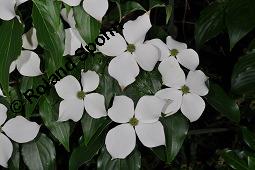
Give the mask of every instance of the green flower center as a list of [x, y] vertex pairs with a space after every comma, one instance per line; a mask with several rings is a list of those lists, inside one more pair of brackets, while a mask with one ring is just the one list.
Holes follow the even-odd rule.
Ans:
[[127, 49], [127, 51], [131, 53], [135, 52], [136, 48], [134, 44], [128, 44]]
[[182, 86], [180, 90], [181, 90], [183, 94], [185, 94], [189, 93], [189, 87], [185, 85], [183, 86]]
[[129, 120], [129, 124], [131, 124], [133, 126], [137, 126], [139, 122], [139, 120], [134, 117]]
[[86, 94], [84, 91], [80, 91], [76, 93], [78, 94], [77, 95], [78, 99], [79, 99], [81, 100], [85, 98]]
[[178, 56], [176, 55], [180, 52], [176, 49], [172, 49], [171, 51], [170, 49], [170, 56]]

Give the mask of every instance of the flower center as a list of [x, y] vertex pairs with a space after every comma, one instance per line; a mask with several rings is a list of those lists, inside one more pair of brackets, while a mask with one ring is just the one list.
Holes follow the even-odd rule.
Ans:
[[180, 90], [181, 90], [183, 94], [185, 94], [189, 93], [189, 87], [185, 85], [183, 85]]
[[134, 44], [128, 44], [127, 49], [127, 51], [131, 53], [135, 52], [136, 48]]
[[79, 99], [81, 100], [85, 98], [86, 94], [84, 91], [80, 91], [76, 93], [78, 94], [77, 95], [78, 99]]
[[180, 52], [176, 49], [172, 49], [171, 51], [170, 49], [170, 56], [178, 56], [176, 55]]
[[137, 126], [139, 122], [139, 120], [134, 117], [129, 120], [129, 124], [131, 124], [133, 126]]

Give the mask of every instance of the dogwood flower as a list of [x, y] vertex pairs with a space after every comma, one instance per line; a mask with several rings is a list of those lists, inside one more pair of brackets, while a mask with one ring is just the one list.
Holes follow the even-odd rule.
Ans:
[[118, 33], [114, 32], [114, 35], [109, 35], [110, 39], [106, 41], [104, 45], [98, 46], [98, 50], [104, 54], [108, 56], [117, 56], [112, 59], [109, 65], [108, 70], [109, 74], [115, 79], [117, 80], [119, 84], [123, 89], [130, 84], [134, 82], [139, 73], [139, 66], [146, 71], [152, 71], [159, 59], [159, 50], [151, 44], [145, 44], [144, 41], [147, 32], [151, 27], [151, 25], [149, 13], [145, 13], [144, 15], [140, 16], [135, 20], [126, 22], [123, 27], [123, 34], [125, 39]]
[[28, 76], [32, 76], [30, 77], [37, 76], [43, 74], [40, 69], [40, 59], [38, 55], [34, 52], [29, 50], [33, 50], [37, 48], [38, 44], [37, 38], [36, 35], [36, 30], [35, 28], [31, 28], [28, 32], [22, 35], [22, 39], [23, 43], [22, 47], [28, 50], [22, 50], [20, 55], [17, 59], [12, 62], [10, 66], [9, 73], [13, 72], [15, 69], [16, 67], [17, 69], [21, 75]]
[[2, 104], [0, 104], [0, 155], [0, 165], [6, 168], [8, 167], [8, 160], [9, 160], [11, 156], [13, 151], [13, 147], [12, 143], [8, 138], [8, 137], [14, 141], [18, 143], [26, 143], [33, 140], [37, 135], [39, 131], [40, 127], [37, 123], [28, 121], [28, 120], [21, 116], [18, 116], [9, 120], [4, 124], [7, 118], [7, 108]]
[[199, 58], [197, 53], [192, 49], [187, 49], [187, 44], [179, 42], [175, 40], [170, 36], [169, 35], [166, 39], [166, 44], [159, 39], [153, 39], [149, 41], [145, 42], [151, 44], [159, 48], [160, 50], [161, 56], [160, 61], [162, 61], [170, 57], [176, 57], [176, 58], [181, 65], [190, 70], [194, 71], [197, 67], [199, 64]]
[[129, 97], [123, 96], [116, 96], [113, 101], [113, 105], [108, 111], [108, 116], [114, 121], [121, 124], [112, 129], [108, 132], [105, 140], [106, 147], [113, 159], [117, 158], [122, 159], [126, 158], [133, 150], [136, 144], [136, 134], [144, 146], [151, 148], [156, 147], [161, 145], [165, 145], [165, 135], [163, 126], [159, 120], [163, 106], [164, 106], [164, 102], [158, 98], [154, 96], [144, 96], [139, 100], [135, 109], [133, 101]]
[[15, 10], [15, 6], [17, 6], [29, 0], [0, 0], [0, 19], [7, 20], [9, 20], [13, 19], [16, 15]]
[[[91, 16], [96, 19], [100, 21], [102, 21], [103, 16], [105, 15], [107, 11], [109, 6], [108, 1], [109, 0], [84, 0], [83, 3], [83, 9]], [[70, 6], [78, 6], [80, 4], [82, 0], [60, 0]]]
[[0, 89], [0, 96], [1, 96], [5, 97], [3, 93], [1, 87]]
[[80, 120], [82, 116], [84, 111], [84, 107], [87, 112], [91, 117], [95, 118], [99, 118], [107, 115], [105, 107], [105, 100], [103, 95], [96, 93], [90, 93], [98, 87], [99, 83], [99, 77], [97, 73], [93, 71], [81, 72], [81, 81], [82, 87], [77, 79], [73, 76], [69, 75], [65, 77], [55, 84], [55, 89], [59, 96], [63, 99], [60, 104], [59, 109], [59, 116], [58, 121], [66, 121], [70, 119], [76, 122]]
[[208, 78], [203, 72], [199, 70], [193, 71], [189, 71], [186, 80], [185, 75], [183, 71], [179, 65], [176, 59], [172, 58], [169, 58], [162, 61], [159, 66], [159, 70], [162, 76], [163, 84], [170, 88], [163, 89], [157, 92], [155, 95], [162, 99], [166, 100], [166, 107], [164, 107], [163, 111], [167, 116], [176, 113], [181, 107], [181, 112], [192, 122], [197, 120], [202, 114], [205, 108], [205, 101], [199, 96], [205, 96], [209, 91], [205, 83]]

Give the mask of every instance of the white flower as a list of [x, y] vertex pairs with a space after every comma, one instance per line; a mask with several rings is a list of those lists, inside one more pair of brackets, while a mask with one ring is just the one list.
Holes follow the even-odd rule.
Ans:
[[5, 95], [3, 93], [1, 87], [0, 90], [0, 98], [1, 96], [5, 97]]
[[14, 7], [17, 6], [29, 0], [0, 0], [0, 19], [6, 20], [10, 20], [14, 18], [16, 15]]
[[22, 47], [28, 50], [22, 50], [20, 55], [17, 59], [12, 62], [10, 66], [9, 73], [13, 72], [15, 69], [16, 67], [17, 69], [21, 75], [34, 77], [32, 76], [38, 76], [42, 74], [41, 70], [40, 69], [40, 59], [38, 55], [34, 52], [29, 50], [33, 50], [37, 48], [38, 44], [36, 33], [36, 29], [35, 28], [31, 28], [28, 32], [22, 35], [22, 39], [23, 43]]
[[[101, 21], [103, 17], [106, 13], [109, 7], [108, 0], [84, 0], [83, 3], [83, 9], [90, 15], [94, 18], [100, 21]], [[82, 0], [60, 0], [70, 6], [78, 6], [80, 4]]]
[[167, 106], [163, 110], [164, 114], [171, 115], [177, 112], [181, 107], [181, 112], [192, 122], [197, 120], [202, 114], [205, 108], [205, 101], [199, 96], [204, 96], [208, 93], [208, 89], [205, 83], [208, 78], [203, 72], [199, 70], [193, 71], [189, 71], [186, 80], [185, 75], [183, 71], [175, 58], [169, 58], [162, 61], [158, 68], [162, 76], [163, 84], [169, 87], [165, 89], [161, 90], [156, 93], [156, 96], [167, 101]]
[[176, 58], [181, 65], [188, 69], [193, 71], [196, 70], [196, 69], [199, 64], [199, 58], [197, 53], [192, 49], [187, 49], [187, 44], [176, 41], [170, 36], [169, 35], [166, 39], [167, 44], [166, 44], [159, 39], [154, 39], [146, 42], [146, 43], [151, 44], [152, 44], [160, 49], [161, 55], [160, 61], [164, 61], [163, 60], [168, 58], [171, 56], [176, 57]]
[[125, 23], [123, 27], [123, 34], [125, 39], [118, 33], [114, 32], [115, 35], [113, 36], [109, 34], [109, 40], [107, 40], [103, 46], [98, 46], [99, 51], [108, 56], [117, 56], [112, 59], [109, 65], [108, 70], [109, 74], [118, 81], [119, 85], [123, 88], [134, 82], [139, 73], [139, 66], [146, 71], [152, 71], [159, 59], [159, 50], [151, 44], [145, 44], [144, 41], [147, 32], [151, 27], [151, 25], [149, 13], [145, 13], [144, 15], [138, 17], [136, 20]]
[[84, 111], [84, 107], [89, 115], [94, 118], [99, 118], [107, 115], [105, 107], [105, 100], [103, 95], [96, 93], [88, 93], [93, 91], [98, 87], [99, 83], [99, 77], [97, 73], [93, 71], [87, 71], [86, 73], [82, 72], [81, 75], [81, 80], [82, 88], [78, 80], [74, 77], [70, 75], [65, 77], [58, 82], [56, 83], [55, 87], [58, 94], [63, 100], [60, 104], [59, 109], [59, 116], [58, 121], [66, 121], [70, 119], [76, 122], [80, 120], [82, 116]]
[[[13, 151], [13, 147], [11, 141], [5, 136], [7, 136], [14, 141], [18, 143], [26, 143], [33, 140], [37, 135], [39, 131], [40, 127], [37, 123], [28, 121], [28, 120], [21, 116], [18, 116], [9, 120], [4, 124], [5, 120], [6, 121], [7, 117], [6, 112], [7, 114], [7, 108], [2, 104], [0, 104], [0, 155], [0, 165], [6, 168], [8, 167], [8, 160], [9, 160], [11, 156]], [[4, 136], [3, 132], [4, 133], [6, 134]]]
[[108, 115], [113, 121], [121, 124], [110, 130], [107, 135], [105, 141], [106, 147], [113, 159], [118, 158], [123, 159], [127, 157], [131, 153], [135, 147], [136, 143], [136, 133], [143, 145], [150, 148], [155, 147], [162, 145], [165, 145], [165, 135], [163, 126], [159, 120], [164, 103], [163, 101], [154, 96], [144, 96], [139, 100], [135, 109], [133, 101], [129, 98], [125, 96], [116, 96], [113, 101], [113, 105], [108, 111]]

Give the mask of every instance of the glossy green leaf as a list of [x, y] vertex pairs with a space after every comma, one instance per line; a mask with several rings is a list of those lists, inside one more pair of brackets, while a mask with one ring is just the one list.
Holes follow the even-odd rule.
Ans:
[[39, 105], [40, 110], [39, 111], [42, 118], [46, 127], [47, 127], [55, 138], [59, 140], [60, 143], [64, 146], [67, 151], [69, 151], [69, 146], [70, 128], [70, 124], [68, 121], [64, 122], [57, 122], [58, 114], [58, 108], [57, 110], [54, 106], [54, 102], [51, 100], [45, 97], [44, 96], [40, 102], [40, 107]]
[[247, 127], [243, 127], [242, 130], [243, 139], [248, 146], [252, 149], [255, 150], [255, 136], [254, 132], [250, 131]]
[[179, 112], [175, 114], [164, 118], [161, 118], [161, 121], [164, 127], [166, 140], [166, 146], [164, 150], [162, 146], [152, 149], [155, 154], [162, 160], [166, 161], [166, 163], [170, 164], [174, 159], [178, 153], [185, 139], [188, 132], [189, 127], [189, 123], [187, 119], [180, 113]]
[[95, 19], [85, 12], [83, 8], [80, 6], [78, 6], [73, 8], [75, 21], [76, 21], [76, 27], [78, 30], [81, 36], [86, 43], [95, 43], [95, 40], [98, 35], [99, 35], [101, 26], [101, 23]]
[[230, 40], [230, 49], [232, 49], [235, 45], [235, 44], [252, 30], [255, 28], [255, 18], [254, 20], [255, 14], [255, 9], [254, 11], [255, 1], [253, 0], [233, 0], [228, 3], [226, 11], [226, 25], [227, 27]]
[[104, 144], [105, 138], [108, 131], [108, 129], [107, 128], [111, 121], [109, 120], [108, 119], [108, 123], [103, 127], [97, 130], [97, 131], [93, 137], [87, 145], [82, 145], [74, 149], [71, 155], [69, 162], [69, 170], [76, 170], [82, 165], [86, 163], [92, 159], [98, 152], [102, 147]]
[[60, 12], [62, 3], [60, 2], [49, 0], [33, 0], [34, 5], [32, 15], [34, 27], [36, 28], [37, 32], [37, 36], [39, 44], [46, 50], [44, 56], [47, 60], [46, 61], [46, 69], [48, 74], [50, 75], [56, 71], [54, 70], [56, 70], [62, 66], [62, 61], [65, 46], [64, 44], [65, 34], [60, 16]]
[[233, 99], [229, 96], [226, 93], [219, 85], [212, 83], [210, 83], [210, 86], [209, 93], [206, 97], [207, 100], [210, 105], [216, 110], [231, 120], [235, 122], [239, 122], [240, 120], [240, 112], [239, 107], [236, 103], [234, 99]]
[[223, 158], [229, 166], [230, 166], [234, 169], [239, 170], [248, 170], [248, 166], [246, 162], [239, 157], [234, 151], [230, 150], [225, 150], [222, 152], [222, 156]]
[[147, 11], [137, 2], [132, 1], [128, 1], [123, 4], [121, 4], [121, 18], [125, 17], [126, 15], [133, 12], [138, 10], [145, 11]]
[[11, 170], [19, 170], [20, 168], [20, 157], [19, 144], [15, 143], [13, 143], [13, 147], [12, 158], [11, 156], [9, 163], [9, 167], [7, 167]]
[[162, 0], [149, 0], [149, 4], [150, 10], [154, 8], [161, 7], [165, 7], [164, 1], [163, 3]]
[[255, 168], [255, 158], [254, 157], [250, 157], [249, 155], [248, 160], [248, 164], [249, 170], [254, 170]]
[[255, 53], [251, 53], [244, 56], [240, 57], [239, 61], [236, 64], [233, 70], [231, 84], [232, 91], [238, 94], [251, 94], [255, 92], [255, 78], [254, 80], [255, 72]]
[[166, 11], [166, 25], [168, 23], [172, 15], [173, 10], [173, 6], [169, 4], [170, 5], [168, 5], [165, 7]]
[[141, 156], [140, 152], [136, 150], [131, 153], [127, 158], [123, 159], [116, 159], [112, 160], [112, 158], [108, 152], [107, 151], [105, 147], [103, 147], [97, 161], [97, 169], [100, 170], [140, 170], [141, 168]]
[[207, 41], [215, 37], [219, 34], [224, 31], [225, 27], [224, 22], [224, 15], [225, 3], [220, 3], [216, 2], [211, 5], [203, 10], [201, 13], [199, 18], [196, 24], [195, 31], [195, 37], [197, 46], [200, 47]]
[[6, 95], [8, 95], [9, 81], [9, 68], [11, 64], [12, 60], [13, 61], [20, 55], [22, 46], [22, 39], [23, 27], [21, 23], [16, 19], [13, 19], [9, 21], [4, 21], [0, 27], [0, 66], [1, 70], [0, 75], [0, 83], [5, 94]]
[[41, 134], [38, 139], [36, 139], [33, 141], [28, 143], [22, 144], [22, 153], [23, 159], [29, 170], [54, 170], [55, 168], [56, 154], [55, 147], [53, 143], [46, 135], [42, 134]]

